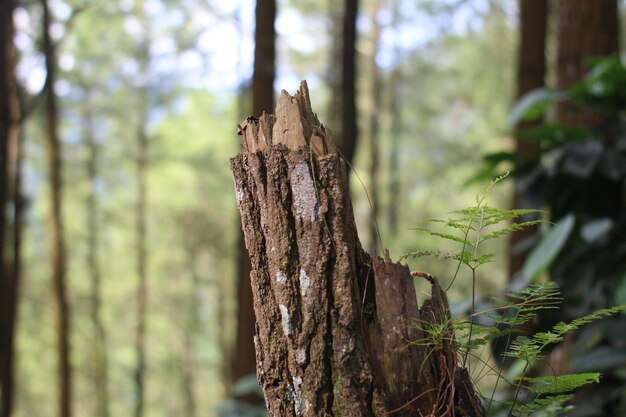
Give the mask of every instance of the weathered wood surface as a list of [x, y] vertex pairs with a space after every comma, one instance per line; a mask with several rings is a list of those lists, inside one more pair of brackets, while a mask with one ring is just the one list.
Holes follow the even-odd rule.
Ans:
[[277, 104], [276, 116], [264, 114], [259, 118], [249, 118], [239, 126], [243, 141], [244, 152], [231, 160], [236, 196], [241, 215], [246, 244], [252, 263], [251, 282], [257, 321], [255, 341], [258, 377], [263, 389], [270, 416], [479, 416], [484, 414], [466, 374], [459, 370], [451, 345], [435, 346], [412, 342], [424, 340], [421, 328], [432, 323], [444, 323], [449, 317], [445, 294], [433, 278], [433, 298], [419, 311], [411, 275], [407, 267], [364, 253], [358, 238], [347, 188], [346, 168], [337, 152], [330, 133], [312, 111], [307, 87], [304, 82], [294, 98], [283, 90]]

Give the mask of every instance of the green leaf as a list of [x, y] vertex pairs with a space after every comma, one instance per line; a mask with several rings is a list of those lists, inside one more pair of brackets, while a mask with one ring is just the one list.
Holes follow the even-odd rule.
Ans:
[[626, 271], [616, 285], [615, 292], [615, 297], [616, 303], [621, 304], [626, 304]]
[[428, 257], [434, 257], [441, 260], [449, 260], [447, 259], [460, 260], [460, 254], [456, 253], [452, 253], [434, 250], [426, 250], [422, 251], [417, 251], [408, 253], [402, 256], [399, 260], [399, 263], [405, 259], [409, 258]]
[[516, 138], [520, 140], [536, 142], [546, 142], [549, 148], [567, 142], [574, 142], [586, 140], [592, 137], [591, 131], [587, 129], [567, 126], [553, 123], [547, 123], [537, 126], [528, 128], [521, 131], [516, 134]]
[[571, 175], [581, 179], [585, 179], [591, 176], [602, 157], [604, 150], [603, 144], [597, 141], [590, 140], [585, 142], [568, 147], [563, 157], [563, 171]]
[[489, 234], [482, 236], [481, 242], [486, 240], [498, 238], [502, 236], [507, 235], [526, 228], [533, 225], [534, 225], [546, 222], [543, 220], [532, 220], [527, 222], [519, 223], [513, 223], [509, 226], [497, 230]]
[[565, 217], [545, 235], [537, 246], [535, 246], [525, 262], [522, 272], [522, 277], [525, 282], [531, 282], [552, 263], [564, 245], [571, 233], [575, 223], [575, 219], [574, 215], [570, 213]]
[[622, 64], [619, 57], [611, 57], [600, 61], [597, 65], [596, 64], [582, 82], [575, 85], [568, 91], [572, 97], [579, 105], [597, 108], [609, 113], [616, 113], [622, 111], [626, 103], [626, 70]]
[[489, 153], [483, 156], [483, 161], [487, 163], [496, 164], [507, 161], [510, 162], [516, 162], [518, 158], [518, 154], [510, 152], [503, 151], [499, 151], [501, 152]]
[[[434, 236], [453, 241], [461, 243], [465, 243], [465, 240], [462, 238], [451, 234], [443, 233], [436, 232], [429, 229], [421, 228], [415, 228], [411, 230], [413, 230], [425, 232], [432, 236]], [[448, 224], [452, 227], [459, 228], [452, 224]]]
[[598, 241], [604, 237], [610, 232], [612, 228], [614, 223], [612, 219], [608, 217], [603, 218], [595, 219], [584, 224], [581, 229], [581, 236], [585, 242], [590, 244]]
[[572, 359], [570, 363], [571, 369], [575, 372], [597, 371], [604, 372], [614, 371], [617, 367], [626, 368], [626, 353], [623, 348], [599, 347], [584, 355]]
[[551, 394], [568, 392], [590, 383], [599, 383], [600, 375], [598, 372], [589, 373], [573, 374], [555, 376], [546, 376], [530, 378], [531, 377], [521, 377], [516, 379], [528, 384], [528, 387], [534, 392], [538, 394]]
[[511, 126], [516, 124], [521, 121], [526, 120], [535, 119], [543, 115], [551, 105], [554, 102], [562, 98], [563, 94], [559, 93], [543, 88], [539, 88], [529, 92], [520, 98], [514, 105], [510, 113], [508, 121]]
[[572, 395], [556, 395], [558, 396], [538, 397], [531, 402], [524, 404], [516, 404], [513, 410], [512, 415], [516, 417], [525, 417], [530, 416], [541, 410], [542, 416], [555, 416], [571, 408], [563, 405], [572, 398]]

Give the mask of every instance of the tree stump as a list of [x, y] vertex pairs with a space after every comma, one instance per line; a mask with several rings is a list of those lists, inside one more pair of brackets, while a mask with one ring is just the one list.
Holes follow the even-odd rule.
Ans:
[[[422, 273], [432, 284], [432, 296], [418, 309], [413, 279], [407, 267], [364, 252], [358, 238], [347, 183], [346, 168], [332, 140], [331, 134], [312, 111], [307, 85], [304, 81], [294, 97], [282, 90], [274, 116], [265, 113], [258, 118], [250, 117], [239, 126], [239, 134], [243, 136], [243, 152], [231, 160], [236, 196], [241, 216], [246, 245], [252, 262], [251, 282], [256, 318], [255, 341], [258, 377], [270, 416], [485, 416], [465, 368], [459, 367], [454, 349], [449, 309], [445, 293], [433, 277]], [[449, 329], [438, 343], [429, 343], [423, 331], [431, 326], [444, 324]]]

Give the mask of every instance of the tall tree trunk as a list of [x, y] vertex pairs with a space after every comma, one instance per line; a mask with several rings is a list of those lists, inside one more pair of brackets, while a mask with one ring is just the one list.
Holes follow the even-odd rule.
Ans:
[[[0, 417], [10, 417], [13, 408], [14, 386], [14, 348], [20, 264], [21, 211], [20, 177], [21, 145], [19, 123], [20, 113], [15, 76], [15, 50], [13, 40], [14, 29], [12, 15], [15, 5], [12, 0], [8, 0], [0, 6], [0, 211], [0, 365]], [[9, 233], [9, 222], [6, 216], [12, 205], [14, 213], [12, 233]], [[9, 243], [9, 236], [13, 237], [11, 247]]]
[[339, 2], [335, 0], [328, 0], [327, 7], [329, 17], [329, 25], [330, 39], [338, 41], [331, 42], [328, 52], [326, 74], [326, 82], [330, 91], [329, 100], [327, 104], [327, 124], [331, 130], [335, 140], [341, 143], [343, 135], [342, 122], [342, 97], [341, 93], [342, 75], [342, 66], [337, 64], [342, 60], [343, 43], [337, 40], [342, 38], [343, 28], [343, 19], [345, 3]]
[[56, 49], [50, 35], [50, 30], [52, 23], [48, 0], [43, 0], [43, 46], [47, 76], [45, 89], [46, 95], [45, 111], [47, 143], [50, 208], [48, 230], [50, 238], [50, 252], [52, 264], [54, 294], [57, 316], [57, 339], [59, 375], [59, 417], [71, 417], [72, 413], [70, 353], [70, 343], [69, 339], [70, 325], [69, 308], [65, 277], [66, 268], [62, 213], [62, 173], [61, 144], [58, 131], [58, 115], [57, 98], [54, 91], [54, 87], [56, 80]]
[[[402, 134], [402, 120], [400, 99], [402, 90], [402, 71], [400, 61], [400, 47], [397, 40], [394, 47], [395, 51], [395, 64], [390, 77], [390, 88], [389, 109], [391, 117], [391, 138], [389, 164], [389, 205], [387, 209], [389, 230], [391, 238], [395, 237], [398, 229], [398, 223], [400, 200], [400, 185], [399, 162], [400, 146], [399, 142]], [[393, 20], [392, 27], [397, 28], [400, 23], [399, 0], [394, 0], [392, 5], [393, 11]]]
[[276, 0], [258, 0], [256, 7], [255, 42], [254, 67], [252, 89], [253, 95], [253, 114], [259, 116], [265, 111], [269, 113], [273, 112], [274, 102], [274, 83], [276, 71], [276, 50], [275, 46], [276, 40], [276, 34], [274, 26], [277, 11]]
[[[343, 4], [343, 11], [339, 10], [338, 3], [331, 1], [329, 7], [331, 18], [331, 29], [334, 39], [341, 39], [341, 42], [335, 42], [331, 47], [328, 72], [328, 81], [331, 92], [331, 96], [329, 104], [329, 125], [338, 143], [339, 150], [348, 163], [352, 163], [358, 139], [358, 134], [356, 100], [356, 43], [357, 39], [356, 22], [358, 15], [358, 0], [345, 0]], [[342, 65], [337, 65], [338, 61]]]
[[187, 294], [187, 316], [185, 322], [181, 360], [182, 358], [182, 386], [186, 417], [195, 417], [197, 413], [196, 384], [196, 359], [194, 341], [199, 332], [200, 322], [199, 312], [200, 308], [198, 297], [200, 290], [200, 278], [196, 269], [197, 257], [197, 249], [193, 248], [188, 248], [191, 279]]
[[358, 15], [358, 0], [345, 0], [345, 7], [343, 19], [343, 33], [341, 90], [342, 110], [341, 114], [342, 128], [342, 134], [339, 149], [349, 164], [352, 164], [353, 159], [358, 139], [357, 112], [356, 105], [356, 43], [357, 39], [356, 22]]
[[147, 90], [142, 86], [141, 96], [140, 123], [137, 133], [136, 178], [137, 194], [135, 218], [136, 247], [137, 284], [136, 301], [136, 319], [135, 340], [136, 356], [135, 379], [136, 401], [134, 413], [135, 417], [143, 417], [145, 405], [145, 387], [146, 355], [145, 340], [146, 330], [148, 287], [147, 278], [147, 197], [146, 170], [148, 162], [148, 141], [146, 129], [147, 117]]
[[[588, 58], [612, 56], [619, 53], [619, 32], [617, 0], [558, 0], [558, 21], [557, 36], [558, 40], [557, 61], [557, 88], [566, 89], [582, 79], [589, 67], [587, 62]], [[560, 123], [573, 126], [589, 127], [598, 123], [603, 118], [596, 113], [580, 110], [573, 102], [563, 102], [558, 105], [556, 111], [556, 120]]]
[[[520, 98], [532, 90], [543, 87], [545, 83], [546, 62], [545, 53], [548, 8], [547, 0], [519, 0], [520, 23], [520, 38], [518, 51], [517, 74], [517, 97]], [[509, 249], [508, 276], [511, 281], [517, 272], [522, 268], [530, 247], [527, 243], [538, 231], [538, 227], [528, 227], [511, 235]], [[513, 195], [512, 208], [535, 208], [529, 200], [533, 196], [525, 195], [524, 190], [519, 190], [519, 185], [516, 181], [516, 186]], [[516, 140], [516, 152], [523, 158], [529, 158], [538, 151], [538, 145], [533, 142]], [[535, 125], [540, 124], [541, 120], [521, 121], [514, 129], [518, 132]]]
[[[588, 59], [612, 56], [619, 54], [619, 41], [618, 8], [616, 0], [587, 1], [583, 0], [560, 0], [558, 4], [558, 25], [557, 36], [558, 40], [557, 59], [557, 87], [565, 90], [584, 77], [589, 67]], [[577, 192], [587, 196], [586, 200], [580, 203], [579, 210], [597, 217], [608, 216], [617, 219], [621, 214], [623, 202], [623, 188], [620, 182], [612, 181], [597, 173], [579, 183]], [[564, 101], [556, 105], [555, 122], [569, 126], [605, 129], [613, 122], [597, 111], [580, 109], [576, 104], [570, 101]], [[572, 208], [566, 199], [552, 206], [551, 214], [553, 219], [557, 220]]]
[[108, 365], [106, 333], [102, 317], [101, 275], [99, 261], [99, 243], [100, 239], [99, 214], [99, 205], [97, 191], [99, 156], [98, 144], [96, 142], [94, 123], [94, 117], [92, 112], [90, 91], [86, 91], [86, 101], [83, 105], [83, 113], [84, 138], [88, 153], [88, 158], [86, 166], [88, 180], [90, 187], [86, 201], [88, 243], [87, 262], [91, 283], [91, 307], [90, 316], [94, 330], [93, 362], [94, 370], [95, 393], [97, 405], [97, 417], [106, 417], [110, 415], [109, 408]]
[[136, 149], [135, 160], [136, 178], [135, 235], [136, 240], [135, 247], [137, 281], [136, 298], [136, 318], [135, 339], [136, 361], [134, 372], [135, 390], [135, 401], [134, 417], [143, 417], [145, 408], [146, 345], [145, 347], [148, 298], [147, 256], [147, 173], [149, 149], [147, 129], [149, 106], [148, 90], [149, 86], [150, 36], [150, 24], [144, 10], [144, 1], [140, 0], [135, 5], [136, 13], [145, 31], [138, 42], [136, 55], [139, 66], [140, 76], [145, 78], [137, 92], [137, 109], [138, 113], [136, 131]]
[[381, 74], [376, 61], [376, 56], [379, 49], [381, 29], [377, 17], [381, 9], [381, 0], [374, 0], [372, 7], [372, 17], [371, 15], [372, 29], [371, 33], [372, 41], [372, 49], [370, 58], [371, 96], [371, 105], [369, 117], [369, 143], [370, 147], [369, 186], [369, 194], [371, 205], [371, 213], [369, 217], [369, 243], [368, 248], [371, 253], [376, 253], [376, 247], [380, 241], [380, 234], [377, 221], [380, 203], [379, 186], [380, 144], [380, 122], [382, 103], [382, 92], [383, 88]]
[[[276, 14], [276, 0], [258, 0], [256, 6], [255, 47], [253, 80], [252, 87], [252, 111], [255, 116], [260, 116], [264, 112], [271, 113], [274, 106], [274, 100], [275, 58], [276, 52], [275, 48], [276, 36], [274, 25]], [[232, 379], [235, 381], [250, 374], [254, 375], [256, 367], [256, 360], [254, 348], [255, 322], [252, 293], [250, 285], [250, 273], [251, 269], [250, 260], [243, 239], [243, 235], [239, 235], [239, 247], [237, 295], [238, 304], [237, 317], [237, 330], [233, 362]], [[251, 396], [239, 399], [254, 403], [260, 401], [256, 397]]]
[[245, 122], [242, 129], [244, 152], [230, 161], [235, 180], [235, 189], [252, 266], [251, 277], [257, 323], [256, 345], [258, 375], [263, 388], [270, 416], [396, 416], [435, 415], [439, 417], [466, 416], [479, 417], [485, 414], [465, 370], [459, 367], [454, 350], [453, 331], [451, 327], [436, 347], [410, 341], [424, 340], [424, 329], [449, 323], [450, 315], [445, 294], [434, 277], [421, 273], [414, 274], [430, 280], [433, 295], [419, 310], [411, 274], [406, 267], [378, 257], [371, 257], [361, 249], [348, 192], [346, 166], [338, 155], [329, 132], [318, 120], [311, 109], [307, 86], [304, 82], [294, 98], [282, 91], [275, 115]]

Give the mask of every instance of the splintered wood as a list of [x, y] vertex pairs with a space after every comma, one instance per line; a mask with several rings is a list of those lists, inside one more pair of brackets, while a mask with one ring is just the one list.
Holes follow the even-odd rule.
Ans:
[[307, 85], [304, 81], [295, 96], [291, 96], [283, 89], [278, 100], [276, 110], [277, 118], [264, 112], [259, 118], [249, 117], [240, 125], [238, 133], [243, 137], [243, 147], [245, 152], [252, 153], [263, 150], [272, 145], [282, 144], [289, 149], [296, 150], [304, 146], [308, 146], [313, 154], [321, 156], [337, 151], [329, 129], [319, 122], [316, 114], [312, 111], [309, 93]]
[[438, 416], [483, 416], [484, 412], [466, 372], [458, 367], [452, 341], [454, 337], [451, 328], [443, 343], [435, 347], [425, 342], [424, 328], [450, 322], [446, 294], [432, 277], [432, 298], [418, 309], [413, 280], [407, 267], [364, 252], [358, 238], [347, 185], [346, 167], [338, 153], [329, 131], [312, 111], [308, 89], [304, 81], [294, 97], [282, 91], [274, 116], [265, 113], [258, 118], [250, 117], [239, 126], [244, 152], [231, 160], [235, 190], [247, 247], [252, 264], [251, 281], [256, 319], [257, 376], [262, 387], [270, 416]]

